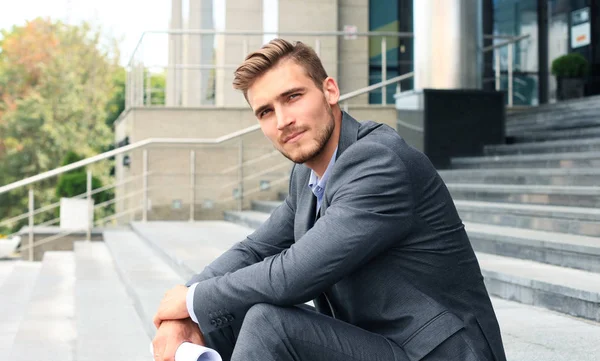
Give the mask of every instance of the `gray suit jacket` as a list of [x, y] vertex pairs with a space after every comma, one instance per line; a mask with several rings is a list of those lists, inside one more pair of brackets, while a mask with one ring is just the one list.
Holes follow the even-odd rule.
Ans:
[[497, 361], [505, 360], [499, 328], [476, 257], [447, 188], [426, 156], [411, 147], [390, 127], [372, 122], [359, 123], [344, 112], [336, 162], [327, 184], [319, 216], [315, 222], [315, 198], [308, 186], [310, 170], [303, 165], [295, 165], [291, 174], [288, 197], [255, 232], [226, 252], [189, 281], [188, 285], [199, 281], [194, 294], [195, 313], [202, 331], [206, 333], [228, 326], [242, 319], [250, 307], [260, 302], [283, 306], [300, 304], [314, 299], [317, 310], [372, 332], [381, 334], [401, 347], [412, 361], [421, 360], [438, 345], [461, 329], [465, 330], [465, 347], [470, 347], [478, 356], [492, 353]]

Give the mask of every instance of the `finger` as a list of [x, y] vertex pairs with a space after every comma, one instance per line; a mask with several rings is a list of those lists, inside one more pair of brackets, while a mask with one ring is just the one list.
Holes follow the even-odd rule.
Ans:
[[164, 347], [165, 347], [164, 343], [164, 339], [160, 338], [154, 338], [153, 343], [152, 341], [153, 349], [153, 358], [158, 361], [161, 360], [164, 353]]
[[156, 314], [153, 319], [154, 326], [158, 329], [159, 328], [161, 323], [162, 323], [162, 319], [157, 315], [159, 314]]
[[174, 339], [171, 339], [167, 344], [165, 348], [164, 352], [162, 355], [162, 361], [174, 361], [175, 359], [175, 354], [177, 349], [179, 345], [175, 341], [174, 343]]

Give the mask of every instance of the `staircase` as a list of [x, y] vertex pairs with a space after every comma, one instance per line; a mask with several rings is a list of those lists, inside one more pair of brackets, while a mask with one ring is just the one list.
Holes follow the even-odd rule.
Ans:
[[[558, 104], [509, 116], [507, 133], [513, 144], [488, 146], [483, 157], [453, 159], [453, 169], [440, 172], [451, 192], [477, 254], [500, 323], [508, 359], [512, 361], [541, 360], [596, 360], [600, 350], [600, 245], [600, 167], [594, 167], [600, 160], [600, 133], [596, 133], [600, 99]], [[104, 231], [104, 242], [76, 242], [74, 252], [47, 251], [42, 262], [0, 261], [0, 359], [13, 360], [150, 360], [149, 343], [154, 334], [152, 318], [165, 291], [187, 279], [266, 220], [280, 201], [257, 201], [250, 210], [225, 212], [225, 221], [132, 223], [128, 227]]]

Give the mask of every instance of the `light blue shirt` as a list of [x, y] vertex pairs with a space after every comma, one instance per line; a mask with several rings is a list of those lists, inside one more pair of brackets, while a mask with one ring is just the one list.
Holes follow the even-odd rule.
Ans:
[[334, 152], [326, 170], [321, 179], [319, 179], [316, 173], [311, 170], [311, 173], [308, 186], [316, 197], [317, 199], [317, 205], [316, 212], [319, 212], [322, 201], [324, 194], [326, 183], [329, 177], [333, 167], [335, 163], [337, 152], [337, 147]]
[[[308, 186], [316, 197], [317, 199], [317, 203], [316, 214], [320, 209], [320, 208], [324, 194], [326, 183], [329, 177], [335, 162], [338, 148], [334, 152], [326, 170], [321, 179], [319, 179], [316, 173], [311, 170], [311, 174], [309, 180]], [[188, 312], [192, 320], [196, 323], [198, 323], [198, 319], [194, 312], [193, 302], [194, 300], [194, 292], [196, 287], [198, 283], [193, 283], [189, 288], [187, 292], [186, 299], [186, 304]]]

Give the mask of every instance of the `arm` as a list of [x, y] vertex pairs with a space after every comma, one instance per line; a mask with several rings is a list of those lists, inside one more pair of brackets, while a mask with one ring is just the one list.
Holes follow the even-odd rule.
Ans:
[[212, 278], [199, 283], [194, 292], [194, 312], [204, 333], [229, 325], [226, 319], [241, 318], [252, 305], [259, 303], [267, 303], [286, 306], [297, 304], [310, 300], [390, 247], [410, 231], [413, 219], [413, 204], [409, 176], [401, 159], [389, 147], [371, 142], [353, 145], [336, 161], [341, 163], [329, 180], [327, 194], [332, 199], [325, 215], [297, 242], [288, 249], [234, 272]]
[[272, 213], [268, 220], [264, 223], [253, 233], [247, 237], [244, 241], [237, 243], [211, 263], [200, 273], [192, 277], [186, 284], [188, 287], [195, 283], [226, 274], [259, 262], [270, 256], [277, 254], [290, 247], [294, 240], [294, 223], [296, 199], [295, 200], [294, 169], [292, 169], [290, 177], [289, 194], [285, 201]]

